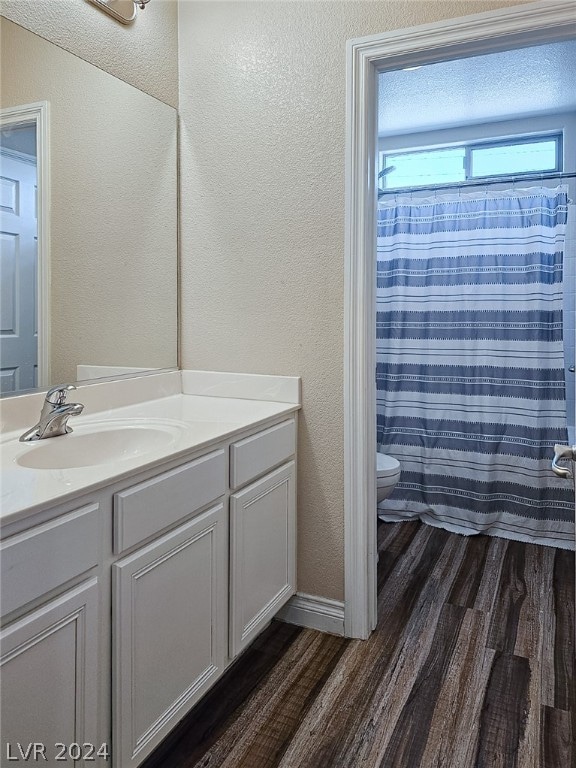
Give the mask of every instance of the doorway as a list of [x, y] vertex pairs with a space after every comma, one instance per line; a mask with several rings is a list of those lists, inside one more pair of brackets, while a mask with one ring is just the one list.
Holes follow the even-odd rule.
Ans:
[[17, 393], [46, 385], [49, 380], [48, 364], [49, 314], [48, 236], [47, 135], [47, 103], [40, 103], [2, 110], [0, 117], [0, 327], [0, 394]]
[[376, 451], [375, 330], [375, 294], [377, 174], [377, 81], [379, 73], [576, 38], [572, 4], [565, 2], [539, 2], [531, 4], [351, 41], [348, 46], [348, 84], [345, 309], [345, 634], [351, 637], [367, 637], [376, 624]]
[[1, 294], [0, 357], [2, 362], [0, 376], [0, 394], [37, 387], [38, 369], [36, 288], [37, 282], [37, 231], [36, 208], [37, 171], [36, 154], [36, 127], [34, 123], [2, 128], [0, 135], [0, 180], [2, 195], [0, 214], [0, 284]]

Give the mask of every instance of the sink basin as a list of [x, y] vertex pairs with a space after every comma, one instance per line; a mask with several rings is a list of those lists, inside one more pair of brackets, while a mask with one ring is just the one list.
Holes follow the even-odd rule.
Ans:
[[65, 435], [29, 443], [24, 451], [15, 458], [16, 463], [23, 467], [35, 469], [65, 469], [86, 467], [128, 461], [164, 450], [176, 444], [186, 427], [175, 422], [150, 422], [134, 420], [133, 421], [105, 423], [97, 422], [73, 427], [73, 432]]

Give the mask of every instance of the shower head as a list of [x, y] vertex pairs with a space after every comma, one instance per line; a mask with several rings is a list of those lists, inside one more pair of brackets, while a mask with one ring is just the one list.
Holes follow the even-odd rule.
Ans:
[[396, 167], [392, 165], [385, 168], [377, 175], [379, 179], [387, 175], [396, 169]]

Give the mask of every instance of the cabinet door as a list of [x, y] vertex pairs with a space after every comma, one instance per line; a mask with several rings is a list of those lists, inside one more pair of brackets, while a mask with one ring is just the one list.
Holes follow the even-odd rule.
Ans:
[[[48, 766], [96, 764], [80, 760], [74, 764], [69, 752], [58, 759], [57, 741], [67, 746], [93, 744], [99, 749], [97, 726], [99, 661], [98, 656], [98, 586], [96, 578], [68, 592], [8, 626], [0, 634], [1, 711], [2, 759], [35, 762]], [[17, 750], [34, 750], [34, 744], [38, 752], [29, 751], [27, 756]], [[90, 758], [88, 745], [82, 753]]]
[[220, 675], [224, 666], [227, 625], [227, 516], [220, 504], [113, 565], [113, 635], [114, 657], [113, 692], [113, 750], [117, 764], [125, 768], [140, 764]]
[[230, 656], [233, 657], [246, 647], [295, 591], [295, 463], [291, 462], [230, 497], [230, 509]]

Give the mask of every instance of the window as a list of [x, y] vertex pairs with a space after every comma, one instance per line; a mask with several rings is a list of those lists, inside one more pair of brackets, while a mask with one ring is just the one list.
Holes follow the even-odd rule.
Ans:
[[562, 136], [552, 135], [471, 144], [406, 152], [380, 152], [380, 170], [393, 169], [379, 178], [379, 187], [389, 189], [454, 183], [483, 178], [534, 173], [553, 173], [561, 170]]
[[541, 172], [553, 172], [559, 170], [558, 154], [559, 137], [535, 141], [522, 141], [517, 143], [488, 145], [469, 148], [470, 166], [470, 178], [508, 174], [515, 174]]

